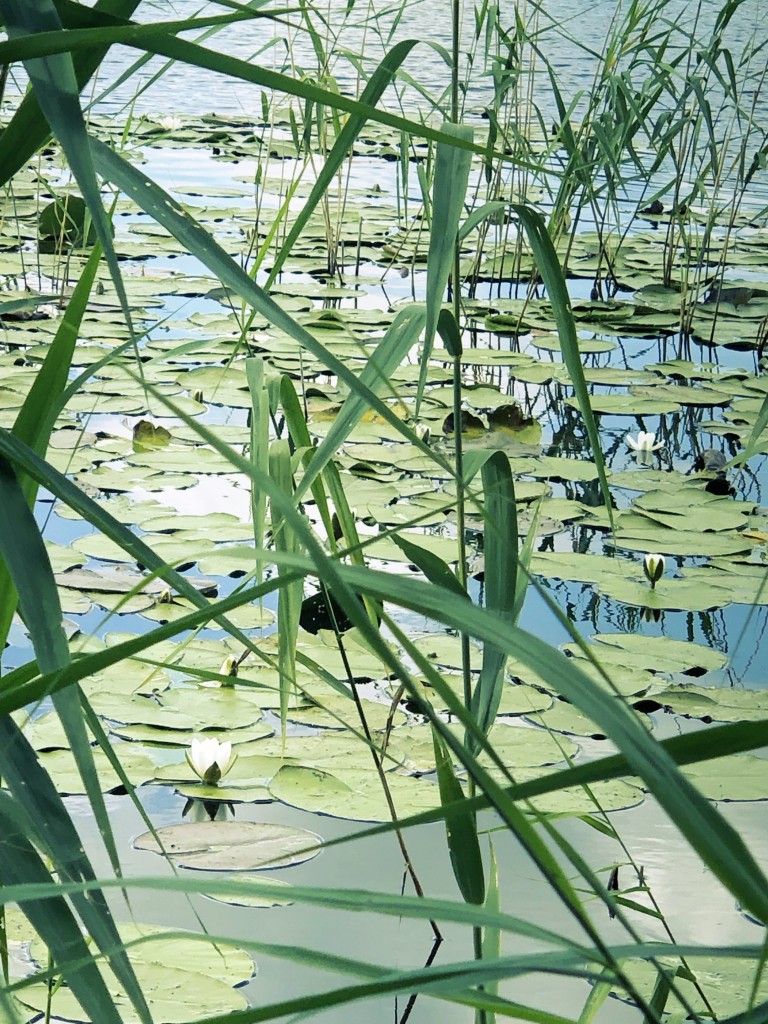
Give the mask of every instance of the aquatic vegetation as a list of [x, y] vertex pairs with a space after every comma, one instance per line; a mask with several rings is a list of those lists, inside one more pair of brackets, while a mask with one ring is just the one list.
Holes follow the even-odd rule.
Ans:
[[[758, 646], [740, 663], [741, 604], [764, 615], [768, 517], [763, 506], [768, 401], [763, 374], [768, 294], [765, 270], [763, 38], [730, 36], [751, 0], [728, 0], [681, 22], [669, 0], [613, 8], [601, 52], [592, 38], [577, 52], [593, 79], [582, 92], [562, 80], [552, 39], [572, 34], [538, 6], [478, 4], [463, 29], [454, 6], [451, 42], [399, 37], [412, 12], [246, 4], [166, 22], [135, 2], [18, 5], [1, 1], [3, 66], [27, 60], [30, 95], [13, 99], [0, 140], [0, 174], [13, 215], [0, 225], [0, 514], [0, 636], [5, 644], [0, 712], [0, 893], [5, 911], [1, 1019], [29, 1021], [38, 1014], [100, 1022], [333, 1015], [350, 1001], [408, 996], [396, 1019], [558, 1020], [547, 1001], [552, 975], [568, 988], [572, 1016], [591, 1019], [611, 993], [629, 1001], [643, 1022], [742, 1014], [767, 997], [751, 922], [768, 922], [768, 885], [748, 834], [712, 802], [765, 798], [766, 708], [751, 674]], [[113, 887], [130, 899], [207, 896], [260, 912], [289, 903], [324, 916], [316, 937], [276, 944], [250, 918], [232, 951], [193, 904], [192, 935], [124, 929]], [[642, 807], [647, 797], [673, 824], [686, 882], [696, 870], [732, 914], [728, 939], [691, 944], [678, 899], [615, 810]], [[241, 114], [141, 113], [140, 68], [150, 56], [165, 58], [167, 76], [213, 70], [232, 88], [256, 86]], [[292, 989], [268, 1002], [260, 992], [246, 951], [290, 963]], [[216, 48], [218, 28], [244, 34], [268, 25], [277, 33], [248, 61]], [[79, 97], [97, 71], [102, 88], [135, 83], [128, 107], [88, 110]], [[338, 915], [353, 909], [376, 925], [352, 931], [353, 945], [334, 947]], [[274, 880], [240, 873], [302, 867], [301, 883], [276, 896]], [[127, 42], [140, 56], [111, 81], [109, 46]], [[10, 956], [30, 941], [32, 976], [24, 979]], [[74, 821], [86, 806], [95, 834], [82, 845]], [[325, 837], [277, 819], [314, 816]], [[171, 822], [191, 801], [210, 820]], [[126, 871], [124, 819], [138, 835]], [[653, 727], [674, 715], [674, 738], [659, 740]], [[420, 874], [422, 830], [429, 835], [429, 873]], [[577, 929], [550, 916], [550, 902], [564, 906]], [[658, 430], [626, 434], [626, 417]], [[441, 75], [430, 80], [425, 53], [435, 53]], [[440, 946], [445, 921], [452, 929], [449, 955]], [[188, 964], [165, 954], [177, 939]], [[519, 900], [521, 881], [542, 899]], [[316, 971], [347, 974], [341, 986]], [[54, 294], [62, 316], [45, 315]]]

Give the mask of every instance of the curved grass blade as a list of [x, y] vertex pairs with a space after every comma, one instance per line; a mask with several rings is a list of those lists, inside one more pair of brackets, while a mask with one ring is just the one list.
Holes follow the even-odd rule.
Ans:
[[511, 208], [519, 218], [525, 229], [541, 276], [548, 293], [557, 327], [563, 358], [574, 388], [596, 466], [602, 495], [613, 528], [613, 508], [596, 420], [592, 411], [587, 384], [585, 379], [569, 297], [558, 258], [542, 217], [532, 209], [520, 204], [509, 204]]
[[[484, 581], [485, 607], [512, 625], [517, 604], [518, 548], [517, 513], [514, 486], [508, 457], [502, 452], [493, 452], [484, 462], [481, 469], [484, 499]], [[471, 713], [479, 729], [487, 736], [495, 719], [501, 699], [507, 654], [487, 642], [483, 647], [480, 675], [472, 696]], [[477, 746], [472, 736], [467, 736], [466, 741], [473, 753], [477, 753]]]
[[455, 774], [452, 761], [437, 730], [433, 728], [432, 733], [437, 779], [444, 814], [448, 848], [454, 875], [463, 898], [467, 903], [482, 904], [485, 899], [485, 879], [475, 817], [472, 813], [460, 809], [463, 790]]
[[[303, 580], [288, 580], [280, 583], [278, 602], [278, 651], [281, 731], [285, 739], [289, 702], [295, 686], [296, 670], [296, 650], [303, 589]], [[272, 443], [269, 452], [269, 474], [275, 486], [291, 503], [295, 503], [290, 447], [287, 440], [277, 440]], [[291, 521], [279, 504], [273, 501], [271, 505], [271, 522], [273, 541], [277, 552], [294, 552], [299, 550], [299, 543]]]
[[[439, 143], [436, 148], [435, 169], [432, 197], [432, 213], [430, 239], [427, 259], [426, 320], [415, 412], [417, 418], [426, 382], [428, 367], [442, 305], [455, 256], [459, 223], [464, 207], [472, 158], [471, 153], [454, 145]], [[445, 122], [442, 127], [443, 133], [456, 140], [471, 144], [475, 135], [470, 127]], [[453, 287], [458, 288], [460, 283], [454, 280]]]
[[297, 489], [297, 500], [302, 495], [330, 461], [368, 408], [368, 395], [379, 395], [386, 390], [392, 391], [391, 374], [402, 362], [407, 354], [416, 343], [425, 322], [425, 311], [421, 306], [413, 305], [398, 313], [357, 378], [357, 383], [353, 391], [345, 400], [330, 429], [313, 456]]
[[[41, 456], [45, 456], [52, 428], [59, 410], [59, 399], [66, 385], [79, 329], [99, 264], [100, 250], [97, 246], [92, 252], [77, 284], [43, 362], [16, 418], [11, 432]], [[15, 592], [5, 565], [0, 562], [0, 652], [4, 647], [16, 605]], [[39, 484], [25, 474], [21, 474], [19, 481], [29, 507], [33, 507]]]

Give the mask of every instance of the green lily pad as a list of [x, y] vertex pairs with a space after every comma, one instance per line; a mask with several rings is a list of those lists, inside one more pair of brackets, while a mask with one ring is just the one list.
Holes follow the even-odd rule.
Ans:
[[[597, 739], [606, 738], [597, 725], [590, 719], [579, 711], [571, 704], [563, 700], [555, 700], [550, 708], [526, 717], [535, 725], [567, 735], [593, 738]], [[639, 719], [650, 729], [652, 724], [650, 719], [642, 714]]]
[[[284, 765], [270, 782], [270, 791], [274, 798], [295, 807], [340, 818], [365, 821], [389, 821], [391, 816], [378, 773], [372, 768], [337, 771], [333, 774], [318, 769]], [[437, 807], [440, 802], [437, 786], [429, 781], [390, 773], [387, 777], [387, 784], [399, 818]]]
[[676, 713], [708, 721], [728, 722], [757, 720], [768, 716], [768, 695], [763, 691], [734, 689], [730, 687], [701, 687], [690, 685], [683, 686], [671, 686], [655, 695], [655, 699]]
[[[745, 1007], [763, 1002], [768, 996], [768, 983], [764, 971], [756, 992], [754, 986], [758, 968], [754, 959], [698, 956], [686, 956], [686, 965], [695, 977], [697, 984], [705, 994], [707, 1000], [705, 1004], [696, 986], [683, 970], [676, 974], [681, 965], [679, 960], [661, 957], [661, 963], [667, 965], [685, 1001], [684, 1008], [673, 993], [669, 994], [666, 1009], [671, 1012], [673, 1021], [687, 1020], [690, 1009], [702, 1016], [714, 1012], [720, 1020], [743, 1012]], [[653, 965], [644, 961], [625, 961], [622, 965], [632, 983], [645, 998], [650, 1000], [657, 984], [658, 972]], [[621, 991], [614, 989], [614, 993], [623, 998]]]
[[[128, 956], [154, 1018], [176, 1024], [193, 1019], [197, 1013], [215, 1016], [246, 1009], [247, 1002], [243, 994], [233, 987], [246, 981], [253, 975], [254, 965], [247, 953], [218, 943], [214, 949], [210, 942], [181, 938], [177, 935], [163, 939], [163, 930], [145, 925], [120, 925], [122, 941], [129, 942], [141, 937], [148, 940], [130, 948]], [[88, 1018], [67, 986], [63, 985], [53, 992], [51, 1007], [53, 1017], [67, 1020], [88, 1022]], [[138, 1024], [140, 1018], [111, 971], [102, 964], [99, 968], [122, 1019], [128, 1024]], [[21, 1002], [39, 1012], [45, 1012], [49, 995], [48, 985], [43, 982], [23, 987]], [[33, 943], [32, 952], [38, 962], [47, 963], [47, 950], [39, 943]]]
[[321, 840], [315, 833], [275, 823], [260, 823], [228, 821], [216, 821], [164, 826], [156, 830], [156, 837], [150, 832], [143, 833], [134, 840], [134, 847], [138, 850], [164, 854], [178, 866], [210, 871], [250, 871], [297, 865], [313, 858], [320, 852]]
[[[85, 793], [85, 786], [70, 749], [56, 749], [40, 753], [39, 758], [41, 763], [62, 795], [81, 795]], [[117, 753], [122, 768], [131, 784], [137, 787], [148, 781], [154, 776], [155, 766], [147, 754], [138, 749], [122, 746]], [[120, 792], [123, 788], [123, 784], [104, 753], [99, 749], [94, 749], [93, 756], [100, 788], [104, 792]]]
[[707, 556], [711, 557], [740, 554], [749, 551], [752, 546], [750, 541], [733, 532], [710, 532], [671, 528], [655, 523], [643, 516], [624, 514], [618, 518], [618, 529], [613, 538], [608, 538], [606, 542], [624, 550], [673, 555]]
[[177, 793], [191, 800], [200, 800], [230, 804], [241, 803], [272, 803], [272, 798], [266, 783], [254, 783], [239, 785], [233, 785], [228, 774], [225, 785], [210, 786], [192, 783], [175, 787]]
[[[616, 661], [656, 672], [672, 673], [696, 670], [696, 674], [716, 670], [725, 666], [729, 660], [724, 653], [697, 643], [676, 640], [665, 636], [648, 636], [637, 633], [617, 633], [613, 634], [596, 634], [591, 639], [600, 646], [594, 650], [595, 656], [603, 663]], [[577, 653], [571, 645], [566, 645], [565, 649]]]
[[[582, 787], [574, 787], [536, 797], [531, 800], [533, 807], [540, 813], [558, 816], [578, 816], [595, 814], [598, 810], [609, 811], [624, 809], [636, 806], [644, 801], [645, 795], [641, 788], [620, 780], [590, 784], [589, 793]], [[514, 777], [516, 784], [547, 776], [552, 769], [525, 769], [515, 770]], [[492, 773], [500, 784], [508, 784], [501, 774], [494, 770]]]
[[[236, 882], [241, 887], [239, 891], [229, 896], [225, 896], [218, 892], [202, 892], [206, 897], [216, 902], [224, 903], [235, 906], [264, 909], [292, 905], [290, 894], [285, 892], [291, 888], [291, 884], [281, 879], [275, 879], [267, 877], [255, 879], [251, 876], [245, 874], [241, 875], [233, 874], [229, 880]], [[256, 884], [260, 890], [267, 886], [269, 890], [275, 889], [273, 896], [262, 891], [256, 892], [248, 892]]]
[[687, 766], [682, 769], [684, 773], [707, 798], [717, 801], [752, 801], [768, 799], [768, 759], [746, 754], [739, 754]]

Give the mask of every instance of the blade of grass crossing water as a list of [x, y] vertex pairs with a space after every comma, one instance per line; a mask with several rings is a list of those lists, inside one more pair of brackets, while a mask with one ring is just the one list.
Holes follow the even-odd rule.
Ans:
[[[289, 581], [280, 587], [278, 601], [278, 654], [280, 678], [280, 714], [282, 734], [284, 738], [290, 699], [295, 691], [296, 669], [296, 650], [303, 589], [302, 581]], [[272, 442], [269, 453], [269, 474], [275, 485], [285, 496], [292, 498], [294, 491], [290, 447], [286, 440]], [[291, 523], [281, 507], [272, 500], [270, 515], [273, 541], [276, 549], [283, 552], [295, 552], [298, 548], [298, 539]]]
[[587, 998], [579, 1016], [577, 1024], [593, 1024], [596, 1016], [613, 990], [613, 980], [610, 970], [604, 969], [606, 980], [598, 980], [591, 987]]
[[361, 372], [356, 386], [345, 400], [332, 425], [313, 458], [297, 490], [297, 497], [301, 497], [320, 472], [324, 469], [368, 409], [368, 395], [380, 395], [386, 391], [393, 393], [391, 378], [392, 372], [400, 365], [417, 341], [425, 322], [425, 312], [421, 306], [413, 305], [398, 313]]
[[[320, 476], [315, 476], [310, 488], [324, 524], [331, 550], [336, 554], [340, 540], [349, 550], [349, 559], [354, 564], [365, 565], [365, 557], [360, 548], [360, 541], [355, 517], [350, 508], [338, 468], [333, 460], [329, 459], [323, 467]], [[305, 472], [315, 456], [311, 454], [313, 446], [307, 423], [292, 380], [285, 374], [281, 381], [281, 396], [283, 410], [291, 437], [295, 446], [306, 450]], [[364, 603], [371, 622], [378, 623], [380, 615], [377, 603], [365, 595]], [[332, 501], [336, 518], [335, 523], [330, 512], [328, 498]], [[303, 479], [297, 493], [303, 493], [305, 485]], [[341, 538], [336, 539], [335, 532], [337, 526], [341, 533]]]
[[[503, 452], [494, 452], [483, 464], [481, 472], [484, 498], [484, 584], [485, 606], [512, 625], [517, 596], [518, 544], [517, 516], [514, 487], [508, 457]], [[507, 654], [492, 645], [484, 643], [480, 675], [473, 693], [471, 708], [474, 719], [480, 729], [487, 735], [493, 724], [501, 699]], [[467, 741], [476, 752], [472, 738], [467, 736]]]
[[485, 886], [484, 871], [474, 814], [454, 809], [463, 796], [462, 787], [455, 774], [452, 762], [438, 732], [433, 728], [432, 737], [435, 757], [436, 773], [442, 807], [445, 811], [446, 836], [453, 872], [463, 898], [467, 903], [482, 904], [485, 898]]
[[56, 883], [28, 838], [31, 830], [30, 822], [21, 812], [19, 806], [6, 794], [0, 791], [0, 827], [3, 837], [0, 847], [0, 875], [6, 885], [40, 882], [51, 889], [47, 898], [25, 901], [20, 904], [22, 910], [48, 949], [56, 967], [63, 975], [72, 992], [91, 1019], [109, 1024], [121, 1024], [121, 1018], [116, 1010], [113, 999], [78, 923], [64, 898], [54, 895]]
[[[78, 282], [42, 364], [15, 420], [12, 433], [43, 457], [47, 450], [51, 431], [59, 408], [58, 400], [66, 385], [79, 330], [98, 267], [101, 249], [97, 246], [91, 254]], [[16, 595], [5, 565], [0, 562], [0, 652], [4, 647], [16, 605]], [[21, 487], [29, 506], [33, 506], [39, 483], [24, 473], [18, 475]]]
[[[432, 200], [432, 215], [430, 239], [427, 262], [426, 306], [427, 310], [422, 358], [416, 402], [417, 417], [426, 383], [428, 364], [433, 345], [440, 312], [454, 259], [459, 223], [464, 207], [471, 164], [471, 154], [465, 150], [441, 143], [437, 145]], [[473, 142], [473, 130], [466, 126], [445, 122], [442, 127], [444, 133], [469, 143]], [[453, 287], [458, 288], [460, 283], [454, 280]]]
[[510, 204], [512, 209], [519, 218], [525, 229], [541, 276], [548, 293], [557, 327], [563, 358], [574, 388], [596, 466], [601, 490], [611, 524], [613, 526], [612, 503], [597, 425], [592, 409], [583, 369], [576, 331], [567, 290], [558, 258], [542, 217], [530, 208], [519, 204]]
[[[500, 897], [498, 865], [493, 845], [489, 840], [489, 860], [487, 893], [484, 907], [497, 914], [500, 910]], [[495, 925], [487, 925], [483, 931], [482, 953], [484, 959], [496, 960], [501, 956], [501, 929]], [[494, 982], [486, 986], [486, 991], [492, 995], [498, 995], [498, 983]], [[495, 1015], [489, 1011], [486, 1015], [485, 1024], [495, 1024]]]
[[[269, 393], [266, 385], [264, 361], [259, 358], [247, 358], [246, 363], [246, 377], [251, 398], [250, 423], [250, 457], [258, 474], [267, 475], [269, 471]], [[262, 488], [252, 483], [251, 490], [251, 510], [255, 548], [260, 551], [264, 546], [266, 531], [266, 495]], [[255, 575], [257, 582], [261, 582], [263, 569], [262, 563], [257, 561]]]

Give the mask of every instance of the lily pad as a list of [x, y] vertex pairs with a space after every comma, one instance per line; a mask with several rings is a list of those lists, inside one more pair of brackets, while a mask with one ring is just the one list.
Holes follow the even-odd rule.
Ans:
[[[696, 985], [687, 976], [685, 971], [677, 973], [681, 961], [662, 958], [661, 962], [669, 967], [670, 974], [674, 975], [674, 983], [686, 1000], [684, 1008], [671, 992], [666, 1009], [672, 1012], [674, 1021], [687, 1019], [690, 1009], [704, 1016], [714, 1011], [718, 1020], [742, 1013], [745, 1007], [758, 1004], [768, 998], [768, 980], [763, 973], [756, 991], [754, 985], [757, 974], [757, 965], [754, 959], [745, 958], [693, 956], [686, 957], [686, 965], [695, 977]], [[645, 961], [624, 961], [622, 968], [636, 987], [649, 1001], [652, 997], [658, 978], [657, 968]], [[707, 1000], [705, 1004], [696, 986], [702, 989]], [[623, 998], [622, 993], [614, 989], [614, 993]]]
[[315, 833], [281, 824], [226, 821], [215, 821], [164, 826], [156, 830], [156, 836], [147, 831], [134, 839], [134, 847], [139, 850], [165, 854], [176, 866], [212, 871], [249, 871], [292, 866], [314, 858], [320, 851], [322, 840]]
[[[389, 821], [391, 816], [378, 773], [373, 768], [349, 770], [332, 774], [315, 768], [287, 766], [280, 769], [270, 784], [270, 790], [274, 798], [295, 807], [340, 818], [365, 821]], [[399, 818], [434, 808], [440, 804], [439, 791], [434, 783], [412, 777], [388, 774], [387, 784]]]
[[[155, 1019], [177, 1024], [193, 1019], [199, 1013], [209, 1016], [218, 1016], [245, 1009], [247, 1002], [243, 994], [233, 987], [247, 981], [254, 972], [253, 962], [245, 952], [218, 943], [214, 949], [210, 942], [181, 938], [176, 934], [165, 940], [161, 929], [145, 925], [121, 925], [120, 930], [123, 941], [128, 942], [141, 938], [147, 940], [128, 949], [129, 960]], [[55, 989], [50, 1006], [52, 1017], [79, 1022], [89, 1020], [67, 985]], [[109, 968], [101, 965], [100, 970], [122, 1019], [127, 1024], [139, 1024], [140, 1018]], [[39, 1012], [45, 1012], [50, 992], [47, 983], [42, 982], [23, 987], [21, 1002]], [[48, 953], [41, 943], [33, 943], [33, 956], [41, 963], [47, 962]]]
[[[234, 874], [229, 877], [232, 882], [237, 882], [241, 889], [235, 894], [225, 896], [217, 892], [202, 892], [206, 897], [216, 902], [224, 903], [235, 906], [264, 909], [292, 905], [290, 893], [285, 891], [291, 888], [291, 884], [283, 880], [266, 877], [255, 879], [251, 876], [246, 874]], [[264, 892], [248, 892], [255, 884], [261, 889], [266, 887], [270, 890], [274, 890], [274, 896]]]

